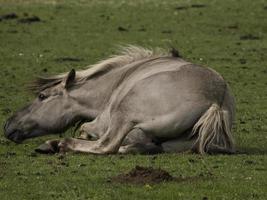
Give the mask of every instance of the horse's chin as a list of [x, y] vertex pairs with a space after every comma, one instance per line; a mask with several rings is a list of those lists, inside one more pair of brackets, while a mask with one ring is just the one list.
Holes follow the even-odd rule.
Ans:
[[16, 130], [14, 131], [7, 136], [6, 135], [7, 139], [8, 139], [18, 144], [22, 143], [23, 141], [24, 140], [25, 140], [21, 131], [20, 130]]
[[35, 130], [28, 133], [23, 133], [23, 132], [19, 130], [15, 130], [15, 131], [10, 134], [9, 134], [7, 138], [12, 141], [18, 144], [21, 144], [24, 140], [32, 138], [46, 135], [50, 134], [45, 131], [39, 130]]

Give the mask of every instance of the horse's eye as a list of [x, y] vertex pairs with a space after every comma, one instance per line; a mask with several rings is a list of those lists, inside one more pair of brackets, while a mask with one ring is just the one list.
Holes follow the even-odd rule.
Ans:
[[41, 92], [38, 97], [40, 101], [42, 101], [48, 97], [43, 94]]

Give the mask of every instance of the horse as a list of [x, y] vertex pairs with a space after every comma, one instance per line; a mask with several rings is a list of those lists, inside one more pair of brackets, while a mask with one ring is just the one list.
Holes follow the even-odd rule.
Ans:
[[176, 51], [153, 50], [131, 45], [125, 47], [117, 54], [77, 72], [73, 68], [70, 72], [48, 77], [38, 77], [33, 83], [30, 88], [37, 96], [31, 104], [19, 110], [8, 119], [4, 126], [5, 137], [19, 144], [29, 138], [51, 134], [61, 133], [77, 123], [81, 124], [79, 137], [51, 140], [45, 142], [37, 150], [45, 152], [65, 152], [70, 151], [94, 154], [137, 153], [146, 154], [168, 152], [179, 152], [192, 151], [200, 154], [227, 153], [231, 154], [235, 152], [234, 138], [231, 131], [235, 114], [235, 102], [229, 86], [222, 76], [211, 68], [201, 66], [182, 59]]

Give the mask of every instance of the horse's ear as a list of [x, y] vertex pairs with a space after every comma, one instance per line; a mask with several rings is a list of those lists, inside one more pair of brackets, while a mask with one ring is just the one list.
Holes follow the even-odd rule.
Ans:
[[76, 73], [74, 69], [73, 69], [68, 73], [65, 83], [65, 88], [67, 89], [74, 83], [75, 79]]

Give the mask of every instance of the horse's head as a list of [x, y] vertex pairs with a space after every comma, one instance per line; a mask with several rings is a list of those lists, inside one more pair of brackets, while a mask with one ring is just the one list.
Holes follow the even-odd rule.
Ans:
[[[53, 84], [48, 87], [42, 88], [37, 97], [31, 104], [18, 111], [11, 117], [7, 120], [4, 127], [5, 135], [8, 139], [18, 143], [28, 138], [54, 133], [58, 133], [62, 132], [75, 122], [77, 121], [77, 117], [76, 110], [77, 104], [74, 98], [69, 95], [69, 88], [75, 80], [75, 72], [73, 69], [67, 76], [60, 81], [56, 82], [54, 80]], [[47, 86], [47, 84], [42, 84]]]

